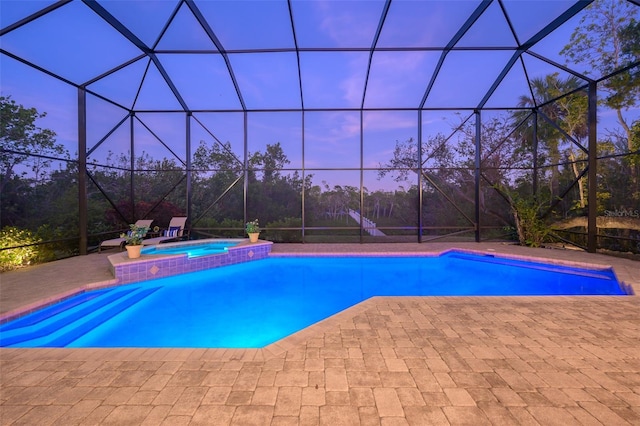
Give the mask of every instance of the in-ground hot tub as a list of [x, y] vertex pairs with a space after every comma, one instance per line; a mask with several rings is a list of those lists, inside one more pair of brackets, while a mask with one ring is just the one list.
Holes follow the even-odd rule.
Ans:
[[112, 272], [118, 283], [123, 284], [164, 277], [262, 259], [268, 257], [273, 243], [269, 241], [260, 241], [251, 244], [248, 239], [204, 239], [200, 240], [161, 244], [143, 249], [140, 258], [134, 259], [129, 259], [126, 252], [123, 252], [109, 256]]
[[246, 239], [229, 239], [225, 240], [213, 239], [208, 239], [204, 240], [199, 240], [183, 242], [159, 244], [151, 246], [147, 246], [141, 250], [141, 254], [146, 255], [167, 255], [186, 254], [189, 258], [228, 253], [229, 248], [234, 247], [246, 241]]

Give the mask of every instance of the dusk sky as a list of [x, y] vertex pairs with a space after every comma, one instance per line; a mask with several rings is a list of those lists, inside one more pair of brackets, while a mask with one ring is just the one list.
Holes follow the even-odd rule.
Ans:
[[[294, 170], [303, 166], [301, 109], [314, 110], [305, 114], [305, 168], [360, 168], [360, 108], [364, 108], [364, 167], [375, 167], [390, 158], [395, 141], [417, 138], [417, 107], [459, 109], [465, 117], [477, 106], [512, 56], [515, 47], [528, 40], [577, 2], [560, 0], [504, 1], [504, 12], [497, 1], [492, 2], [446, 57], [425, 103], [420, 104], [445, 47], [482, 2], [476, 1], [392, 1], [374, 51], [370, 53], [385, 1], [292, 1], [291, 8], [295, 30], [295, 40], [287, 1], [194, 1], [227, 54], [228, 64], [188, 6], [175, 0], [100, 1], [99, 4], [154, 52], [197, 121], [191, 123], [192, 141], [230, 141], [236, 154], [242, 155], [244, 121], [242, 109], [249, 111], [247, 127], [249, 151], [263, 150], [268, 143], [281, 142]], [[126, 109], [172, 111], [164, 114], [140, 112], [139, 116], [155, 135], [142, 125], [135, 124], [138, 147], [158, 158], [168, 155], [156, 136], [184, 159], [185, 116], [179, 99], [174, 96], [156, 66], [146, 57], [136, 60], [141, 51], [82, 2], [74, 1], [0, 37], [0, 48], [77, 85], [85, 84], [130, 60], [131, 64], [86, 86], [90, 90], [114, 103], [89, 95], [88, 139], [90, 148], [127, 115]], [[0, 61], [2, 96], [11, 96], [16, 102], [49, 114], [39, 125], [54, 129], [73, 156], [77, 139], [76, 88], [1, 54]], [[511, 69], [485, 107], [506, 108], [516, 105], [519, 95], [528, 95], [527, 78], [543, 77], [556, 71], [565, 79], [566, 72], [528, 54]], [[584, 12], [580, 12], [530, 50], [559, 64], [567, 63], [560, 53]], [[2, 29], [55, 2], [1, 0], [0, 23]], [[127, 152], [129, 124], [118, 129], [89, 158], [102, 163], [108, 151]], [[423, 134], [445, 132], [456, 120], [453, 110], [424, 112]], [[380, 108], [413, 109], [409, 111], [367, 111]], [[165, 24], [180, 3], [179, 9], [164, 32]], [[231, 113], [210, 113], [201, 110], [236, 111]], [[608, 111], [598, 119], [606, 123]], [[515, 32], [509, 28], [506, 12]], [[229, 67], [237, 84], [238, 95]]]

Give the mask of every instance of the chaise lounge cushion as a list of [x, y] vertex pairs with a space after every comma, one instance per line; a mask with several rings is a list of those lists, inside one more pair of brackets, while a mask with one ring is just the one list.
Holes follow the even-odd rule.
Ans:
[[176, 237], [180, 235], [180, 233], [181, 227], [177, 226], [179, 227], [171, 227], [167, 230], [165, 230], [164, 235], [164, 236], [169, 237]]
[[[116, 238], [103, 241], [99, 244], [98, 252], [107, 247], [119, 247], [122, 251], [126, 242], [125, 238]], [[145, 219], [141, 220], [135, 221], [135, 225], [139, 227], [145, 227], [150, 228], [152, 223], [155, 220], [151, 219], [148, 220]], [[127, 231], [127, 235], [131, 236], [131, 230]]]
[[178, 240], [182, 238], [187, 234], [185, 228], [187, 217], [173, 217], [169, 224], [169, 229], [163, 231], [162, 235], [157, 237], [145, 239], [143, 241], [143, 245], [153, 245], [165, 242], [174, 241]]

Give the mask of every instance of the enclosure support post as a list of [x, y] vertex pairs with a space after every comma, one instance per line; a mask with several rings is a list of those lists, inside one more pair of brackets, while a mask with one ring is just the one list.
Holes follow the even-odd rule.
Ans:
[[361, 244], [364, 243], [364, 221], [362, 220], [365, 216], [364, 195], [364, 165], [363, 156], [364, 150], [363, 143], [364, 135], [363, 137], [364, 127], [363, 122], [364, 118], [363, 116], [364, 114], [362, 108], [360, 111], [360, 195], [359, 199], [360, 209], [360, 231], [359, 229], [360, 234], [359, 239]]
[[305, 204], [306, 200], [305, 195], [306, 170], [305, 161], [305, 114], [303, 110], [301, 113], [301, 127], [302, 131], [301, 140], [301, 149], [302, 171], [301, 199], [301, 242], [304, 243], [305, 241], [305, 223], [306, 225]]
[[590, 80], [588, 88], [588, 204], [587, 241], [587, 252], [596, 253], [597, 243], [597, 228], [596, 224], [597, 212], [597, 83]]
[[423, 239], [423, 208], [424, 210], [423, 201], [423, 170], [422, 147], [422, 117], [423, 111], [419, 109], [418, 114], [418, 133], [417, 137], [418, 147], [417, 153], [418, 171], [418, 243], [422, 243]]
[[87, 183], [87, 173], [86, 160], [87, 156], [86, 125], [86, 92], [83, 86], [78, 88], [78, 182], [78, 198], [79, 220], [78, 224], [79, 234], [79, 251], [80, 255], [86, 255], [88, 250], [88, 216]]
[[185, 224], [186, 229], [190, 230], [191, 228], [190, 223], [192, 219], [192, 183], [191, 138], [191, 122], [192, 112], [188, 111], [186, 115], [186, 136], [185, 134], [186, 142], [186, 160], [186, 208], [187, 224]]
[[243, 197], [243, 206], [244, 210], [243, 213], [244, 223], [248, 222], [248, 208], [247, 210], [249, 179], [249, 172], [248, 168], [249, 166], [248, 137], [247, 133], [248, 127], [247, 122], [248, 118], [246, 109], [243, 114], [244, 119], [243, 126], [244, 142], [243, 140], [244, 148], [244, 174]]
[[532, 187], [532, 191], [533, 199], [537, 201], [538, 191], [538, 137], [537, 133], [538, 119], [538, 112], [536, 109], [533, 115], [533, 129], [532, 142], [533, 166]]
[[476, 121], [475, 126], [476, 130], [475, 141], [475, 210], [475, 241], [480, 243], [480, 189], [481, 167], [481, 114], [479, 110], [475, 110]]
[[135, 112], [132, 111], [130, 115], [130, 154], [131, 152], [130, 161], [130, 168], [129, 191], [130, 195], [131, 217], [127, 220], [131, 221], [128, 223], [134, 223], [137, 219], [137, 215], [135, 197], [135, 161], [136, 157], [135, 152]]

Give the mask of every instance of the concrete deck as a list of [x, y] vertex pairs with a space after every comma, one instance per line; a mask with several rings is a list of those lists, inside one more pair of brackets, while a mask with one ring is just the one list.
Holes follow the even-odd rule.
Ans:
[[[205, 425], [344, 425], [513, 424], [570, 425], [575, 424], [640, 425], [640, 297], [376, 297], [260, 350], [188, 349], [0, 349], [0, 425], [24, 424]], [[0, 312], [5, 313], [89, 284], [110, 280], [106, 253], [79, 257], [0, 275]], [[505, 244], [455, 244], [463, 248], [562, 261], [614, 266], [617, 276], [640, 294], [640, 262], [568, 250], [529, 249]], [[272, 252], [438, 251], [455, 246], [444, 243], [425, 244], [353, 245], [274, 245]]]

